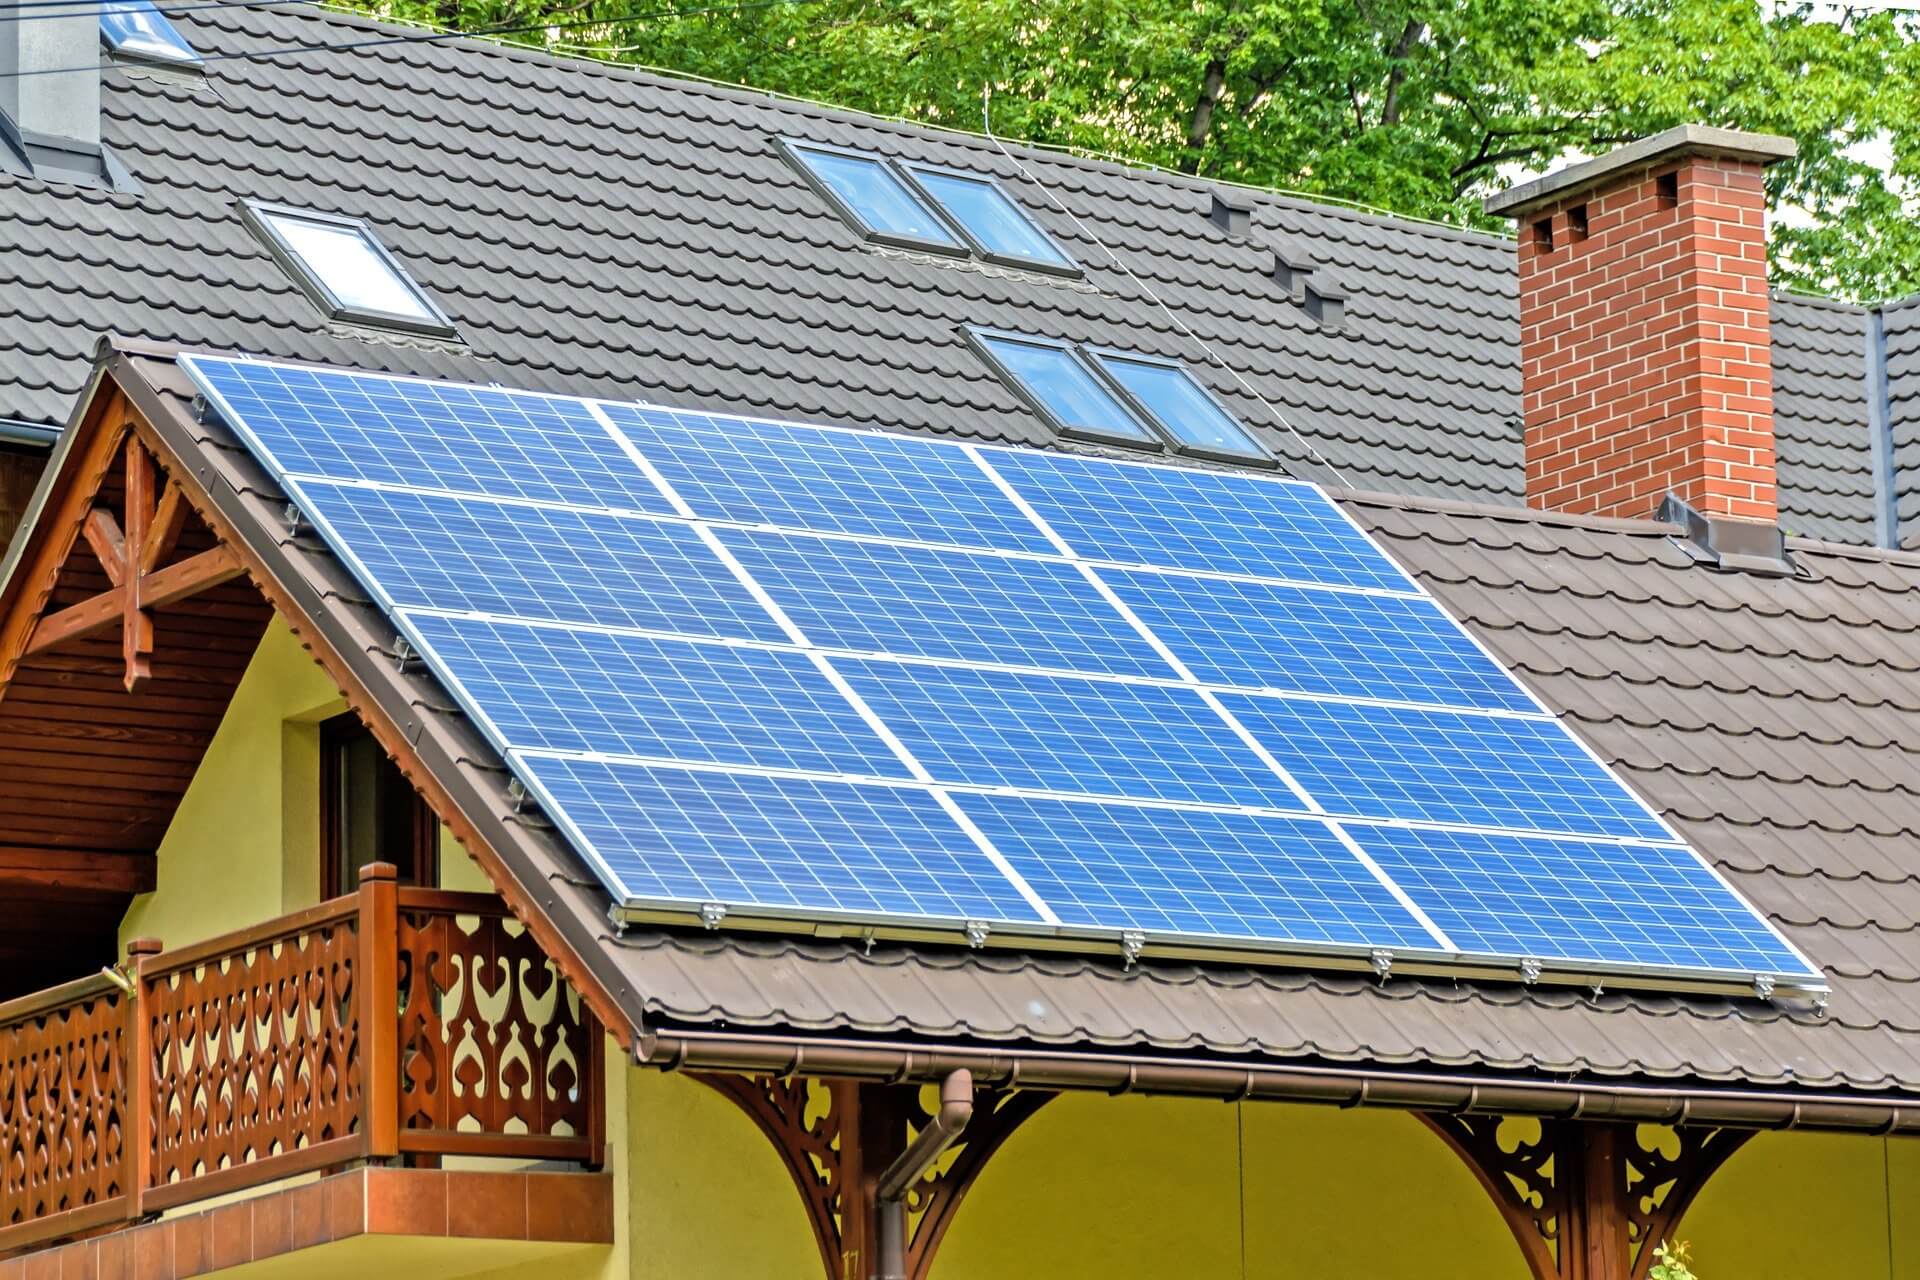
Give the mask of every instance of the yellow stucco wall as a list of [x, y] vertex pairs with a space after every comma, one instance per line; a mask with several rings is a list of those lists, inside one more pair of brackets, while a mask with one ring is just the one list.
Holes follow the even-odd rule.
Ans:
[[[934, 1280], [1161, 1280], [1307, 1280], [1339, 1274], [1389, 1280], [1525, 1280], [1514, 1244], [1472, 1177], [1414, 1118], [1393, 1112], [1071, 1094], [1048, 1105], [997, 1154], [958, 1215], [933, 1270]], [[318, 722], [343, 708], [338, 692], [288, 630], [276, 623], [265, 638], [158, 854], [158, 887], [129, 909], [121, 938], [154, 934], [177, 946], [312, 903], [318, 887]], [[621, 1242], [567, 1260], [489, 1272], [501, 1280], [688, 1280], [695, 1277], [819, 1277], [818, 1254], [791, 1180], [757, 1128], [721, 1096], [686, 1078], [632, 1069], [609, 1041], [608, 1119]], [[1814, 1135], [1762, 1135], [1737, 1154], [1709, 1186], [1678, 1234], [1692, 1242], [1701, 1280], [1920, 1280], [1920, 1142]], [[442, 884], [484, 890], [485, 880], [457, 843], [443, 839]]]

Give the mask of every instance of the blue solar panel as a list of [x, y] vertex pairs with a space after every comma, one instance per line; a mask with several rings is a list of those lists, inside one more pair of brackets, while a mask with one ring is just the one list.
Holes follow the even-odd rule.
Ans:
[[797, 653], [430, 614], [406, 614], [407, 621], [429, 657], [453, 678], [506, 746], [829, 773], [909, 778], [907, 768], [808, 658]]
[[1673, 835], [1554, 721], [1470, 712], [1432, 711], [1223, 693], [1221, 701], [1327, 811], [1335, 814], [1570, 834], [1672, 841]]
[[1471, 951], [1588, 963], [1655, 964], [1755, 972], [1795, 972], [1803, 967], [1797, 957], [1688, 850], [1670, 847], [1354, 825], [1346, 829], [1459, 947]]
[[1431, 949], [1434, 939], [1320, 821], [1215, 811], [960, 793], [954, 799], [1065, 924], [1288, 943], [1340, 944]]
[[636, 900], [1009, 922], [1037, 922], [1040, 916], [927, 792], [911, 788], [597, 762], [559, 757], [525, 756], [520, 760], [575, 834], [610, 873], [627, 899]]
[[1175, 672], [1075, 568], [1056, 562], [871, 542], [725, 529], [718, 536], [812, 642], [824, 647], [1108, 674], [1171, 678]]
[[389, 490], [341, 486], [309, 481], [297, 486], [304, 505], [393, 606], [493, 613], [523, 618], [668, 631], [690, 635], [785, 641], [786, 635], [690, 528], [678, 523]]
[[995, 448], [981, 454], [1080, 557], [1170, 568], [1234, 573], [1342, 586], [1413, 592], [1419, 590], [1322, 492], [1307, 484], [1230, 472], [1124, 462]]
[[1194, 692], [1182, 688], [873, 660], [834, 659], [834, 666], [936, 780], [979, 786], [1234, 805], [1299, 808], [1293, 794]]
[[1519, 711], [1538, 711], [1533, 699], [1430, 600], [1295, 587], [1270, 583], [1107, 568], [1099, 576], [1202, 682], [1334, 696]]
[[531, 500], [667, 513], [673, 508], [579, 400], [507, 390], [203, 356], [184, 356], [181, 362], [231, 410], [230, 419], [281, 476], [317, 476]]
[[951, 445], [878, 432], [834, 431], [638, 406], [607, 405], [606, 413], [698, 516], [729, 521], [993, 549], [1052, 552], [1052, 545], [961, 449]]
[[[193, 356], [188, 372], [470, 710], [622, 904], [684, 913], [713, 902], [748, 915], [992, 922], [1298, 948], [1457, 950], [1505, 966], [1525, 956], [1578, 968], [1818, 975], [1315, 488], [1260, 476], [996, 449], [972, 452], [950, 444], [323, 370]], [[1262, 747], [1371, 854], [1375, 871], [1263, 761]], [[759, 601], [758, 588], [830, 659], [825, 671]], [[1091, 584], [1030, 513], [1098, 570]], [[1255, 748], [1182, 672], [1219, 693]], [[745, 587], [706, 539], [717, 537], [757, 585]], [[948, 789], [929, 791], [890, 743]]]

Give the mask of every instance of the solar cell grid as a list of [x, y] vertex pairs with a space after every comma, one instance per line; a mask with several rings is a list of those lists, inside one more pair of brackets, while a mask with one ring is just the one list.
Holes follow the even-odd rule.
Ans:
[[1434, 939], [1320, 821], [1223, 812], [956, 792], [954, 799], [1065, 924], [1280, 942], [1434, 948]]
[[1537, 702], [1430, 600], [1330, 591], [1258, 582], [1106, 568], [1099, 576], [1202, 682], [1322, 695], [1528, 712], [1539, 711]]
[[821, 646], [928, 658], [1042, 667], [1096, 673], [1172, 678], [1173, 670], [1075, 569], [1057, 562], [839, 539], [724, 529], [717, 535], [811, 641]]
[[997, 448], [979, 454], [1080, 557], [1128, 564], [1262, 576], [1338, 586], [1414, 592], [1419, 589], [1322, 494], [1309, 485], [1244, 474]]
[[1294, 795], [1193, 691], [1166, 686], [837, 657], [832, 664], [937, 781], [1030, 790], [1232, 805], [1299, 808]]
[[183, 357], [192, 372], [232, 408], [238, 429], [252, 436], [260, 454], [282, 476], [315, 476], [540, 501], [668, 513], [672, 507], [649, 480], [639, 472], [579, 400], [540, 394], [267, 363]]
[[875, 432], [838, 431], [734, 419], [641, 406], [606, 405], [608, 417], [699, 517], [728, 521], [994, 549], [1052, 552], [1052, 545], [955, 445]]
[[448, 672], [494, 727], [499, 742], [516, 747], [779, 769], [903, 778], [911, 774], [807, 657], [795, 653], [479, 619], [412, 613], [404, 616], [428, 656]]
[[1040, 916], [928, 792], [913, 788], [749, 775], [528, 755], [519, 758], [565, 822], [608, 870], [627, 899], [636, 900], [1003, 922], [1038, 923]]
[[416, 607], [778, 642], [786, 635], [689, 527], [671, 522], [408, 492], [308, 482], [297, 485], [302, 504], [396, 608]]
[[1675, 837], [1555, 722], [1474, 712], [1434, 711], [1223, 693], [1220, 700], [1326, 810], [1333, 814], [1584, 835], [1670, 841]]
[[1580, 962], [1651, 964], [1757, 972], [1793, 971], [1801, 967], [1795, 955], [1687, 849], [1540, 837], [1363, 826], [1355, 823], [1346, 830], [1452, 939], [1468, 951]]

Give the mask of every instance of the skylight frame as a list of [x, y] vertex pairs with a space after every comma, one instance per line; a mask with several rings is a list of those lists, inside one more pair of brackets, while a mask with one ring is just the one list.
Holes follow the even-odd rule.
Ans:
[[[1084, 269], [1065, 248], [1005, 187], [995, 175], [916, 161], [893, 161], [914, 191], [949, 224], [957, 229], [978, 258], [999, 265], [1074, 278], [1084, 277]], [[1049, 262], [999, 253], [988, 248], [919, 178], [921, 173], [980, 183], [993, 189], [1060, 258], [1061, 262]]]
[[[152, 0], [103, 0], [99, 14], [99, 31], [102, 46], [114, 61], [144, 68], [166, 69], [189, 75], [203, 75], [205, 69], [204, 60]], [[109, 28], [115, 18], [126, 15], [147, 17], [181, 52], [177, 54], [161, 51], [153, 46], [131, 43], [126, 33], [117, 34]]]
[[[1141, 414], [1137, 406], [1080, 352], [1075, 343], [1014, 331], [968, 324], [961, 331], [971, 347], [1014, 395], [1060, 437], [1126, 448], [1146, 453], [1165, 452], [1168, 447], [1163, 432], [1152, 417]], [[1017, 373], [1002, 361], [990, 344], [995, 341], [1053, 350], [1063, 353], [1141, 429], [1142, 436], [1134, 437], [1104, 432], [1067, 422]]]
[[[412, 278], [366, 219], [287, 205], [245, 199], [240, 203], [246, 222], [284, 270], [329, 320], [458, 340], [459, 330], [428, 292]], [[354, 306], [343, 301], [288, 240], [274, 222], [277, 217], [337, 228], [356, 234], [405, 291], [412, 295], [430, 319], [406, 313], [389, 312]]]
[[[1179, 455], [1232, 464], [1277, 468], [1280, 461], [1244, 421], [1180, 359], [1091, 344], [1080, 344], [1078, 349], [1088, 364], [1125, 404], [1163, 436], [1170, 451]], [[1106, 364], [1110, 360], [1175, 369], [1219, 412], [1243, 433], [1254, 452], [1244, 453], [1210, 448], [1189, 442], [1122, 383]]]
[[[961, 259], [972, 256], [975, 251], [970, 239], [921, 188], [886, 158], [863, 150], [783, 136], [777, 142], [790, 165], [840, 217], [870, 242]], [[947, 232], [950, 243], [876, 228], [843, 199], [805, 160], [808, 152], [844, 157], [875, 165], [900, 185], [903, 191], [923, 208], [933, 222]]]

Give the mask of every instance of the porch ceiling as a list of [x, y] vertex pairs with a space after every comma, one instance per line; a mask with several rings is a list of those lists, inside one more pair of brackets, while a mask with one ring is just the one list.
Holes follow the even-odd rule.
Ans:
[[286, 538], [283, 495], [222, 427], [193, 419], [191, 386], [166, 348], [123, 346], [105, 365], [172, 448], [193, 462], [220, 512], [353, 671], [493, 852], [647, 1044], [678, 1032], [953, 1045], [1008, 1054], [1069, 1048], [1109, 1056], [1183, 1054], [1235, 1065], [1339, 1064], [1350, 1071], [1452, 1070], [1499, 1081], [1635, 1083], [1675, 1089], [1763, 1088], [1783, 1096], [1839, 1091], [1892, 1108], [1920, 1096], [1920, 942], [1901, 903], [1920, 898], [1910, 847], [1920, 828], [1920, 793], [1901, 780], [1906, 742], [1920, 741], [1920, 709], [1887, 684], [1889, 671], [1910, 669], [1920, 622], [1920, 558], [1794, 543], [1806, 577], [1786, 582], [1696, 569], [1661, 524], [1542, 517], [1501, 509], [1352, 497], [1349, 508], [1662, 809], [1830, 975], [1834, 989], [1829, 1009], [1702, 997], [1202, 966], [951, 949], [611, 928], [604, 892], [554, 834], [516, 814], [503, 765], [425, 672], [393, 661], [393, 631], [342, 567], [316, 540]]

